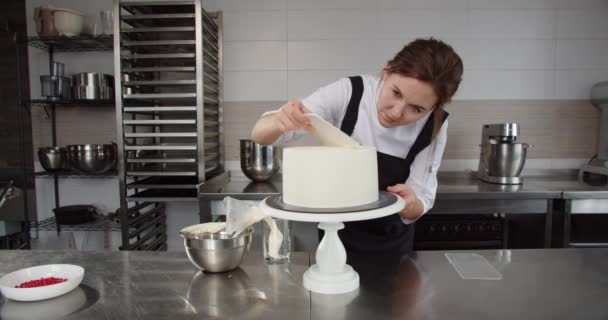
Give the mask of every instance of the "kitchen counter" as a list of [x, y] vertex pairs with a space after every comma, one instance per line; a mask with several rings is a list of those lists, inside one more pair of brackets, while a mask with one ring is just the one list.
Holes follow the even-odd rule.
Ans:
[[107, 252], [73, 251], [0, 251], [0, 275], [23, 268], [42, 264], [65, 263], [80, 265], [85, 269], [84, 279], [79, 288], [63, 296], [50, 300], [46, 303], [21, 303], [3, 300], [0, 304], [0, 319], [11, 319], [10, 315], [17, 314], [23, 319], [56, 319], [64, 316], [68, 319], [258, 319], [263, 316], [268, 319], [310, 319], [310, 293], [301, 286], [303, 274], [309, 264], [309, 253], [294, 253], [290, 265], [264, 266], [261, 252], [250, 252], [239, 268], [228, 273], [206, 274], [199, 272], [190, 262], [184, 252], [147, 252], [137, 251]]
[[[502, 185], [487, 183], [476, 179], [475, 172], [440, 172], [438, 176], [438, 188], [434, 207], [426, 214], [492, 214], [496, 213], [519, 214], [545, 214], [544, 246], [548, 248], [552, 246], [554, 212], [556, 207], [562, 207], [560, 201], [565, 201], [565, 215], [559, 217], [563, 222], [562, 234], [570, 233], [570, 214], [587, 210], [608, 212], [608, 186], [579, 181], [575, 170], [540, 170], [524, 175], [523, 185]], [[220, 200], [227, 196], [242, 200], [261, 200], [269, 196], [279, 194], [282, 189], [281, 177], [277, 176], [267, 182], [253, 182], [239, 172], [233, 173], [229, 172], [199, 185], [198, 192], [201, 221], [211, 221], [211, 201]], [[569, 238], [564, 235], [562, 242], [568, 244]]]
[[[464, 200], [485, 199], [555, 199], [564, 197], [597, 198], [608, 199], [608, 185], [599, 186], [579, 181], [576, 172], [571, 170], [547, 170], [535, 172], [530, 175], [524, 175], [523, 185], [502, 185], [487, 183], [476, 179], [475, 172], [439, 172], [438, 179], [437, 200], [448, 199]], [[200, 199], [211, 200], [220, 200], [227, 196], [234, 197], [245, 200], [261, 200], [269, 196], [279, 194], [282, 189], [281, 176], [276, 176], [267, 182], [254, 182], [238, 172], [229, 172], [199, 185], [198, 194]]]
[[42, 302], [20, 303], [0, 299], [0, 319], [10, 319], [13, 314], [25, 319], [64, 317], [68, 319], [346, 319], [528, 319], [608, 319], [608, 307], [605, 302], [608, 290], [608, 249], [489, 250], [470, 252], [483, 256], [500, 274], [500, 280], [462, 279], [441, 251], [416, 252], [400, 258], [389, 260], [377, 257], [348, 257], [361, 278], [361, 288], [350, 293], [335, 295], [311, 293], [302, 287], [302, 274], [310, 264], [308, 253], [293, 253], [291, 262], [283, 265], [265, 265], [259, 252], [249, 252], [240, 268], [227, 273], [209, 274], [198, 272], [190, 263], [183, 252], [92, 252], [70, 251], [0, 251], [0, 275], [25, 267], [51, 263], [73, 263], [85, 267], [85, 277], [80, 287], [66, 295]]
[[[526, 177], [523, 185], [500, 185], [483, 182], [475, 178], [472, 174], [463, 172], [449, 172], [438, 175], [438, 187], [435, 206], [429, 213], [450, 213], [454, 214], [471, 213], [499, 213], [503, 212], [516, 213], [546, 213], [551, 209], [547, 202], [554, 199], [561, 199], [563, 191], [560, 187], [564, 181], [571, 182], [572, 176], [565, 177], [553, 175]], [[238, 174], [227, 173], [221, 176], [199, 185], [198, 194], [201, 212], [201, 221], [210, 221], [211, 215], [209, 201], [220, 200], [227, 196], [233, 197], [241, 200], [261, 200], [269, 196], [279, 194], [282, 189], [281, 177], [277, 176], [267, 182], [253, 182], [246, 177]], [[608, 199], [608, 188], [605, 195]]]

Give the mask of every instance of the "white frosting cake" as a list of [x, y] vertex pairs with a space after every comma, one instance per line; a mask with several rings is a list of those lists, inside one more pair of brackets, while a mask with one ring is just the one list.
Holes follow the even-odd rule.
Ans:
[[377, 201], [379, 196], [377, 169], [377, 158], [376, 149], [371, 147], [351, 148], [319, 146], [285, 148], [283, 152], [283, 200], [286, 204], [311, 208], [333, 208], [350, 207], [368, 204]]

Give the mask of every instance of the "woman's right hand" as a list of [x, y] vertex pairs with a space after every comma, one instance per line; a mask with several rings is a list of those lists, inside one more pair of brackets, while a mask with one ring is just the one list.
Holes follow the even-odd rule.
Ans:
[[314, 128], [311, 125], [310, 120], [304, 115], [307, 113], [311, 113], [299, 100], [290, 100], [279, 109], [277, 113], [273, 114], [273, 123], [282, 133], [299, 130], [306, 130], [310, 132], [314, 132]]

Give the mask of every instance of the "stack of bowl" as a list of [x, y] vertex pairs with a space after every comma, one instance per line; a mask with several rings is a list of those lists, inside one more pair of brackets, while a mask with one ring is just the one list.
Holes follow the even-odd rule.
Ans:
[[115, 168], [117, 161], [117, 148], [116, 144], [84, 144], [82, 145], [69, 145], [66, 147], [40, 147], [38, 150], [38, 157], [42, 166], [46, 171], [53, 172], [61, 170], [74, 170], [81, 173], [90, 174], [98, 174], [107, 172]]

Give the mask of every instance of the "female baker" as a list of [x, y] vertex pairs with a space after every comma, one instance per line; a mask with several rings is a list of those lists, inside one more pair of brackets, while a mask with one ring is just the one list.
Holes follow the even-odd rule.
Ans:
[[278, 110], [265, 113], [254, 126], [252, 134], [254, 142], [265, 145], [280, 144], [296, 139], [306, 132], [314, 130], [304, 113], [316, 113], [363, 145], [374, 146], [377, 150], [379, 188], [403, 197], [407, 205], [401, 212], [377, 219], [345, 223], [345, 228], [338, 233], [347, 250], [354, 252], [402, 254], [412, 250], [414, 229], [412, 223], [433, 207], [437, 185], [437, 173], [446, 143], [448, 114], [443, 108], [456, 92], [461, 81], [463, 70], [463, 63], [452, 47], [441, 41], [432, 39], [415, 39], [398, 52], [386, 65], [380, 77], [366, 75], [344, 78], [319, 89], [301, 101], [293, 100], [288, 102]]

